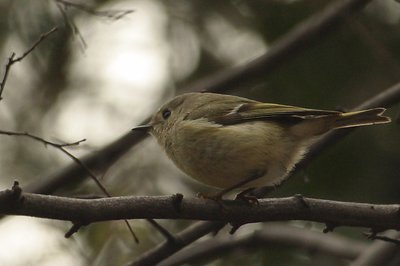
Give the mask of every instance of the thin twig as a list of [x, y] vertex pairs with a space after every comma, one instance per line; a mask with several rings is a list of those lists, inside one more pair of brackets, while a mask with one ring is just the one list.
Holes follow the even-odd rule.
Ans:
[[158, 223], [153, 219], [147, 219], [147, 221], [163, 235], [169, 242], [176, 243], [177, 241], [175, 237], [167, 230]]
[[[2, 130], [0, 130], [0, 134], [12, 136], [21, 136], [30, 138], [43, 143], [43, 144], [51, 146], [58, 149], [68, 156], [88, 174], [93, 180], [96, 184], [107, 197], [111, 197], [111, 195], [97, 177], [89, 167], [79, 159], [64, 148], [67, 147], [76, 146], [85, 141], [85, 139], [70, 143], [65, 143], [61, 144], [49, 141], [35, 135], [31, 134], [27, 132], [17, 132]], [[174, 236], [169, 233], [168, 231], [155, 221], [151, 219], [146, 220], [152, 225], [169, 241], [175, 242]], [[124, 221], [136, 243], [140, 242], [139, 241], [131, 226], [127, 220]], [[78, 231], [80, 227], [80, 223], [78, 223], [73, 225], [69, 232], [66, 236], [72, 236], [71, 232], [73, 233]]]
[[82, 46], [81, 48], [83, 52], [87, 49], [87, 44], [84, 38], [79, 29], [73, 20], [69, 16], [67, 12], [69, 8], [73, 8], [95, 16], [108, 18], [114, 21], [118, 20], [135, 11], [130, 9], [124, 10], [108, 10], [100, 11], [96, 10], [96, 7], [92, 7], [84, 4], [71, 2], [64, 0], [55, 0], [57, 7], [62, 15], [66, 25], [72, 32], [74, 36], [77, 36]]
[[5, 67], [5, 72], [3, 76], [3, 78], [0, 84], [0, 101], [2, 98], [2, 94], [4, 90], [5, 85], [12, 65], [16, 63], [21, 61], [28, 55], [44, 40], [51, 34], [56, 31], [57, 31], [58, 27], [53, 28], [47, 32], [40, 35], [39, 39], [27, 50], [20, 56], [16, 58], [14, 57], [16, 56], [15, 52], [12, 52], [11, 56], [9, 57], [8, 62]]
[[[107, 197], [111, 197], [111, 195], [104, 186], [99, 180], [93, 172], [80, 160], [71, 153], [64, 148], [78, 145], [87, 140], [84, 139], [70, 143], [65, 143], [61, 144], [49, 141], [45, 139], [27, 132], [17, 132], [2, 130], [0, 130], [0, 134], [4, 135], [13, 136], [18, 136], [27, 137], [40, 142], [46, 145], [48, 145], [60, 150], [70, 158], [84, 170], [93, 180], [100, 189]], [[70, 237], [73, 233], [78, 231], [82, 224], [78, 222], [74, 224], [72, 228], [67, 232], [66, 236]], [[132, 228], [126, 219], [125, 222], [134, 239], [137, 244], [139, 241], [137, 237]]]
[[[389, 264], [393, 259], [399, 252], [399, 246], [389, 242], [383, 241], [374, 241], [371, 245], [360, 254], [350, 265], [353, 266], [381, 265], [399, 265], [397, 264]], [[383, 233], [384, 236], [389, 238], [396, 239], [400, 238], [400, 232], [392, 230], [389, 230]]]
[[[85, 165], [96, 172], [103, 172], [116, 162], [124, 154], [133, 146], [148, 136], [145, 132], [139, 131], [130, 131], [130, 132], [96, 152], [88, 155], [80, 159]], [[87, 177], [87, 172], [82, 170], [80, 166], [74, 163], [49, 176], [42, 179], [40, 183], [33, 183], [24, 190], [34, 193], [45, 194], [51, 194], [61, 187], [76, 183], [81, 181]]]
[[76, 25], [72, 19], [70, 19], [66, 11], [66, 7], [63, 5], [57, 2], [57, 7], [59, 10], [62, 16], [63, 16], [64, 22], [67, 28], [69, 28], [74, 36], [77, 36], [80, 43], [82, 52], [83, 52], [86, 50], [87, 46], [87, 44], [83, 36], [80, 32], [78, 27]]
[[48, 145], [60, 150], [70, 158], [83, 169], [85, 170], [88, 175], [92, 178], [104, 194], [110, 197], [111, 196], [92, 171], [80, 160], [72, 154], [65, 149], [64, 147], [68, 147], [76, 145], [78, 145], [87, 139], [83, 139], [72, 143], [68, 143], [62, 144], [56, 143], [46, 140], [41, 137], [31, 134], [27, 132], [16, 132], [4, 130], [0, 130], [0, 134], [5, 135], [14, 136], [18, 136], [27, 137], [43, 143], [43, 144]]
[[390, 243], [397, 244], [395, 245], [400, 245], [400, 239], [387, 236], [383, 235], [379, 235], [371, 233], [364, 233], [369, 239], [376, 240], [381, 240]]
[[39, 39], [26, 51], [19, 57], [13, 60], [14, 62], [18, 62], [22, 60], [29, 54], [45, 39], [51, 34], [59, 29], [57, 27], [53, 27], [52, 29], [45, 33], [40, 35]]
[[100, 11], [95, 9], [97, 8], [86, 5], [78, 3], [76, 3], [64, 0], [56, 0], [56, 2], [62, 5], [66, 8], [70, 8], [68, 7], [74, 8], [95, 16], [105, 17], [113, 20], [117, 20], [122, 18], [125, 16], [134, 12], [135, 11], [131, 9], [123, 10], [108, 10]]
[[52, 146], [59, 149], [60, 148], [74, 146], [80, 145], [83, 142], [87, 140], [85, 139], [84, 139], [69, 143], [57, 143], [46, 140], [38, 136], [31, 134], [27, 132], [19, 132], [3, 130], [0, 130], [0, 134], [4, 135], [15, 136], [22, 136], [30, 138], [43, 143], [43, 144], [47, 146], [47, 145]]

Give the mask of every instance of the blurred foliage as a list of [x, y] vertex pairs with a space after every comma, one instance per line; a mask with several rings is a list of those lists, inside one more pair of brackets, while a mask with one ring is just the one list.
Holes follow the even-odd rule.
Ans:
[[[395, 20], [387, 20], [383, 11], [385, 6], [400, 8], [399, 3], [389, 0], [372, 3], [365, 10], [345, 19], [343, 23], [273, 71], [228, 92], [260, 100], [317, 108], [347, 110], [400, 80], [400, 16]], [[50, 130], [49, 125], [56, 123], [64, 109], [69, 94], [78, 99], [97, 97], [100, 92], [97, 88], [97, 69], [92, 69], [92, 77], [84, 77], [78, 82], [71, 69], [76, 58], [88, 59], [80, 39], [96, 34], [99, 29], [91, 30], [90, 25], [94, 20], [107, 20], [75, 8], [67, 8], [68, 22], [59, 11], [55, 0], [39, 1], [7, 0], [0, 2], [0, 54], [4, 64], [13, 50], [19, 54], [26, 50], [40, 34], [57, 25], [60, 30], [44, 42], [27, 58], [12, 69], [0, 106], [0, 123], [2, 129], [27, 131], [46, 137], [60, 140], [56, 132], [68, 132], [74, 128], [74, 122], [64, 129]], [[165, 95], [170, 95], [173, 87], [178, 91], [197, 80], [256, 57], [297, 24], [320, 10], [332, 1], [233, 0], [229, 1], [192, 0], [188, 1], [167, 0], [163, 1], [147, 1], [158, 8], [151, 19], [166, 16], [166, 25], [157, 29], [164, 43], [169, 46], [168, 78], [160, 87], [159, 99], [153, 100], [151, 109], [155, 107]], [[306, 170], [299, 173], [275, 192], [272, 196], [287, 196], [300, 193], [306, 196], [337, 200], [383, 203], [399, 203], [400, 171], [399, 165], [400, 151], [399, 128], [397, 123], [388, 125], [359, 129], [320, 155]], [[183, 175], [163, 156], [154, 141], [149, 139], [140, 144], [105, 173], [102, 180], [114, 195], [155, 195], [182, 192], [186, 195], [191, 195], [200, 190], [210, 190], [187, 179], [179, 179]], [[139, 246], [132, 246], [132, 241], [122, 222], [101, 223], [82, 230], [76, 235], [85, 245], [79, 247], [89, 264], [106, 265], [127, 261], [163, 240], [150, 226], [142, 222], [133, 221], [133, 226], [142, 241]], [[59, 152], [25, 139], [0, 136], [0, 164], [1, 184], [7, 188], [15, 177], [25, 184], [36, 182], [70, 162]], [[211, 265], [345, 265], [344, 262], [295, 249], [268, 246], [250, 250], [238, 250], [214, 261]], [[99, 9], [115, 9], [134, 8], [135, 12], [120, 20], [119, 25], [141, 14], [144, 1], [102, 1], [83, 2]], [[89, 180], [59, 193], [66, 195], [97, 194], [99, 190]], [[166, 221], [162, 224], [173, 232], [178, 232], [190, 223], [185, 221]], [[133, 119], [117, 110], [118, 101], [109, 107], [109, 114], [116, 123], [123, 118]], [[95, 144], [89, 143], [72, 151], [77, 154], [84, 154], [108, 143]], [[359, 236], [357, 229], [347, 229], [342, 232], [350, 237]], [[388, 115], [394, 118], [399, 115], [398, 105], [388, 110]], [[87, 29], [80, 37], [73, 29]], [[104, 58], [103, 66], [111, 63], [114, 58]], [[89, 133], [100, 135], [109, 128]], [[94, 44], [87, 40], [88, 50]], [[133, 105], [131, 113], [138, 112]], [[115, 139], [124, 133], [120, 132]]]

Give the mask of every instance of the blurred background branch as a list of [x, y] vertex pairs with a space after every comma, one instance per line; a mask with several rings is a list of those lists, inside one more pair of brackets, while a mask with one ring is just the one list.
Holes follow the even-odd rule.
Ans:
[[[393, 243], [382, 241], [377, 240], [362, 252], [350, 265], [353, 266], [381, 265], [395, 265], [399, 263], [400, 259], [398, 252], [398, 245], [394, 245]], [[384, 236], [395, 239], [397, 239], [400, 237], [400, 233], [398, 231], [390, 230], [384, 233]]]
[[363, 250], [367, 248], [367, 244], [340, 236], [334, 233], [325, 234], [281, 223], [269, 223], [267, 227], [243, 236], [224, 236], [218, 239], [210, 239], [197, 243], [191, 247], [181, 251], [160, 263], [159, 266], [167, 266], [200, 263], [205, 263], [235, 250], [251, 249], [256, 248], [261, 246], [267, 249], [271, 246], [276, 245], [291, 246], [305, 251], [309, 253], [320, 253], [338, 258], [342, 258], [348, 260], [352, 260], [359, 256]]
[[200, 80], [189, 86], [188, 91], [206, 91], [217, 92], [229, 90], [239, 87], [244, 83], [255, 77], [267, 75], [281, 65], [287, 62], [287, 60], [292, 60], [296, 53], [303, 52], [312, 46], [314, 41], [321, 41], [325, 34], [329, 33], [337, 23], [343, 23], [344, 18], [361, 9], [372, 0], [347, 0], [343, 1], [336, 1], [315, 14], [308, 19], [298, 24], [290, 31], [281, 38], [275, 41], [273, 45], [269, 48], [268, 52], [245, 65], [223, 71], [212, 76]]

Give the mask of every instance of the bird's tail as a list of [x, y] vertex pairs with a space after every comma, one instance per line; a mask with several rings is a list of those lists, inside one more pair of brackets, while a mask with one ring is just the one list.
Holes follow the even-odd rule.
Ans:
[[382, 115], [386, 109], [384, 108], [375, 108], [366, 110], [349, 112], [339, 114], [334, 122], [333, 127], [336, 128], [345, 128], [362, 126], [388, 123], [392, 120], [390, 118]]
[[313, 117], [309, 117], [305, 118], [303, 122], [295, 125], [291, 128], [292, 134], [301, 138], [307, 138], [323, 134], [333, 129], [346, 128], [388, 123], [392, 120], [390, 118], [382, 115], [386, 109], [384, 108], [375, 108], [373, 109], [341, 113], [339, 112], [331, 114], [324, 115]]

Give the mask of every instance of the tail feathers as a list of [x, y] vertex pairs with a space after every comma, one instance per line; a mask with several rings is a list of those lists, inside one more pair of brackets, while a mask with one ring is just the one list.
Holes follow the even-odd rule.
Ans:
[[366, 110], [342, 113], [338, 116], [334, 123], [333, 128], [345, 128], [363, 126], [388, 123], [392, 120], [390, 118], [382, 115], [386, 110], [385, 108], [375, 108]]
[[302, 138], [307, 138], [323, 134], [333, 129], [346, 128], [388, 123], [392, 120], [390, 118], [382, 115], [386, 110], [383, 108], [375, 108], [366, 110], [342, 113], [337, 113], [326, 115], [319, 116], [315, 117], [309, 117], [305, 118], [303, 122], [297, 124], [291, 127], [291, 131], [293, 135]]

